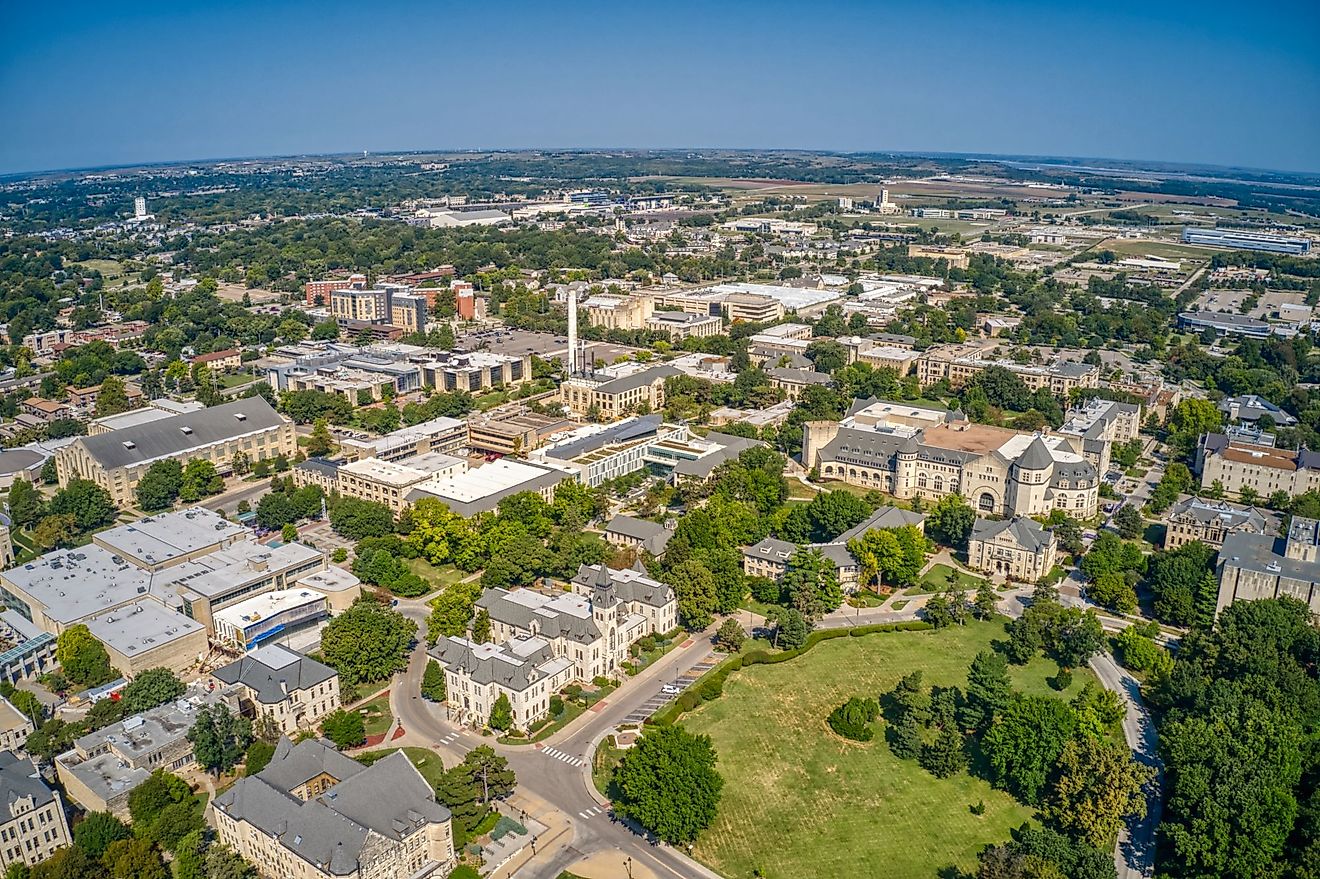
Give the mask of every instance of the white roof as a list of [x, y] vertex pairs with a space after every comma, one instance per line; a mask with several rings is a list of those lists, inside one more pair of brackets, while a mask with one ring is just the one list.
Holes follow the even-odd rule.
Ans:
[[[250, 598], [215, 612], [212, 616], [217, 623], [223, 622], [240, 631], [251, 625], [293, 608], [325, 602], [325, 596], [318, 591], [308, 588], [295, 588], [269, 592]], [[281, 657], [273, 656], [271, 660], [260, 657], [265, 664], [273, 668], [284, 667], [274, 663]], [[276, 649], [274, 645], [254, 652], [259, 653], [265, 650]], [[297, 659], [297, 655], [291, 654], [294, 658], [290, 662]], [[288, 654], [284, 648], [277, 648]]]
[[236, 538], [249, 532], [245, 527], [229, 521], [213, 511], [200, 507], [150, 516], [129, 524], [109, 529], [96, 535], [95, 542], [124, 557], [152, 566], [168, 563], [172, 560]]
[[713, 286], [708, 290], [723, 294], [744, 293], [769, 297], [782, 303], [785, 308], [798, 309], [839, 299], [842, 294], [838, 291], [806, 289], [777, 285], [749, 283], [727, 283]]
[[[1084, 461], [1084, 457], [1071, 451], [1064, 436], [1038, 436], [1044, 443], [1054, 461], [1061, 463], [1076, 464]], [[1023, 433], [1015, 435], [999, 447], [998, 451], [1008, 460], [1014, 460], [1024, 453], [1028, 446], [1037, 438], [1037, 434]]]
[[462, 502], [472, 502], [498, 492], [509, 489], [543, 475], [546, 471], [542, 468], [508, 458], [504, 458], [462, 473], [434, 478], [416, 487], [442, 499], [449, 498]]

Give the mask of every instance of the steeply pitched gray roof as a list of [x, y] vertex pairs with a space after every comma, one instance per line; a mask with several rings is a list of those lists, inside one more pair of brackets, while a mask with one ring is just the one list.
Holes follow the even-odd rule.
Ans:
[[217, 406], [99, 435], [83, 437], [78, 440], [92, 457], [107, 469], [114, 469], [179, 455], [193, 449], [275, 427], [286, 422], [261, 396], [253, 396]]
[[642, 542], [643, 548], [655, 555], [660, 555], [674, 533], [661, 524], [620, 513], [614, 516], [605, 528], [607, 534], [617, 534]]
[[0, 814], [5, 822], [11, 819], [11, 807], [16, 800], [31, 797], [38, 808], [54, 800], [54, 795], [50, 788], [45, 784], [32, 761], [27, 758], [20, 758], [11, 751], [0, 752]]
[[395, 751], [366, 769], [335, 785], [319, 797], [320, 801], [335, 812], [386, 837], [397, 840], [411, 833], [423, 824], [444, 822], [450, 818], [449, 810], [435, 801], [431, 786], [426, 782], [403, 751]]
[[683, 374], [680, 370], [672, 366], [660, 365], [629, 375], [610, 380], [598, 386], [595, 390], [602, 393], [616, 394], [649, 385], [658, 380], [662, 380]]
[[645, 604], [654, 607], [662, 607], [674, 600], [674, 593], [671, 587], [654, 579], [635, 569], [613, 570], [603, 564], [592, 566], [582, 564], [573, 579], [574, 583], [594, 586], [608, 590], [618, 600]]
[[282, 791], [290, 791], [325, 773], [341, 781], [365, 769], [363, 765], [342, 754], [329, 744], [317, 739], [307, 739], [295, 745], [287, 737], [281, 737], [270, 762], [258, 776]]
[[1046, 470], [1053, 466], [1054, 460], [1048, 448], [1041, 437], [1037, 435], [1016, 462], [1020, 469], [1029, 470]]
[[897, 528], [909, 525], [921, 527], [926, 517], [922, 514], [890, 506], [880, 506], [868, 519], [851, 529], [839, 535], [834, 542], [846, 544], [850, 540], [862, 536], [871, 530]]
[[986, 541], [994, 539], [1004, 532], [1008, 532], [1015, 542], [1026, 550], [1034, 553], [1042, 551], [1054, 541], [1054, 535], [1034, 520], [1026, 517], [1017, 517], [1010, 520], [994, 521], [979, 518], [974, 521], [970, 539], [976, 541]]
[[336, 676], [337, 672], [330, 667], [276, 644], [272, 644], [247, 654], [240, 659], [213, 672], [213, 676], [227, 684], [241, 683], [253, 690], [258, 701], [264, 704], [277, 704], [285, 701], [288, 692], [311, 688]]

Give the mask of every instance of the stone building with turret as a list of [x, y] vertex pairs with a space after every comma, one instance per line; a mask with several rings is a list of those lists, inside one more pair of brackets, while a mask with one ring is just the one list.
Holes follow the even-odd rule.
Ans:
[[669, 632], [677, 626], [677, 603], [673, 590], [638, 569], [613, 570], [604, 565], [582, 566], [569, 585], [571, 591], [551, 595], [529, 589], [487, 589], [475, 604], [490, 615], [492, 643], [478, 644], [467, 638], [442, 637], [430, 653], [445, 669], [447, 701], [452, 717], [462, 723], [485, 724], [499, 695], [508, 696], [517, 728], [525, 729], [548, 713], [549, 698], [569, 684], [618, 675], [629, 658], [630, 645], [648, 634]]
[[954, 492], [966, 498], [979, 514], [1009, 517], [1045, 515], [1058, 508], [1081, 520], [1097, 514], [1100, 481], [1095, 469], [1070, 437], [1021, 432], [970, 422], [960, 411], [946, 412], [872, 401], [855, 415], [882, 406], [899, 407], [898, 415], [865, 422], [851, 415], [842, 422], [809, 422], [804, 426], [803, 465], [816, 471], [821, 479], [838, 481], [891, 494], [896, 498], [934, 500]]

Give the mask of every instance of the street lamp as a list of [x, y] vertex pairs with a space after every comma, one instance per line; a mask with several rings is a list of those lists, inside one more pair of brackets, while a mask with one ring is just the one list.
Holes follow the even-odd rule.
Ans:
[[632, 860], [631, 856], [627, 856], [625, 863], [629, 879], [633, 879], [632, 868]]

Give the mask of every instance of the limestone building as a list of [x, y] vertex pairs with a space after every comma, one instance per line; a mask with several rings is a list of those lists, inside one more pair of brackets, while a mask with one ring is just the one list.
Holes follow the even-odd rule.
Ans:
[[902, 499], [921, 498], [932, 501], [951, 493], [963, 495], [980, 515], [1017, 516], [1045, 515], [1058, 508], [1079, 519], [1089, 518], [1097, 513], [1099, 478], [1094, 466], [1072, 447], [1067, 437], [1025, 433], [970, 422], [960, 412], [946, 413], [942, 423], [919, 428], [935, 410], [899, 409], [900, 420], [881, 418], [869, 423], [850, 416], [842, 422], [809, 422], [804, 426], [803, 465], [817, 470], [822, 478], [878, 490]]
[[1051, 530], [1044, 528], [1034, 520], [1026, 517], [1016, 517], [1009, 520], [992, 521], [978, 518], [973, 524], [968, 545], [969, 568], [987, 573], [1000, 574], [1015, 580], [1030, 582], [1038, 581], [1053, 569], [1057, 556], [1057, 539]]
[[1074, 447], [1080, 446], [1080, 451], [1100, 474], [1109, 471], [1112, 450], [1115, 444], [1127, 443], [1137, 438], [1141, 424], [1141, 406], [1105, 400], [1097, 397], [1069, 410], [1064, 423], [1058, 430], [1058, 434], [1075, 438]]
[[1047, 364], [1023, 363], [994, 356], [995, 344], [966, 343], [937, 346], [926, 351], [916, 361], [916, 375], [922, 388], [946, 379], [952, 388], [959, 388], [985, 369], [997, 366], [1012, 372], [1032, 391], [1046, 389], [1058, 397], [1066, 398], [1073, 389], [1098, 387], [1100, 371], [1098, 366], [1062, 360]]
[[663, 409], [666, 400], [664, 386], [667, 379], [683, 373], [671, 366], [659, 365], [623, 376], [617, 377], [588, 372], [568, 376], [561, 385], [561, 401], [576, 418], [595, 414], [602, 421], [613, 421], [644, 409], [651, 412]]
[[32, 866], [48, 859], [60, 848], [71, 846], [73, 842], [60, 793], [47, 785], [31, 760], [19, 757], [11, 751], [2, 751], [0, 755], [0, 825], [0, 866], [7, 870], [17, 864]]
[[1218, 570], [1220, 583], [1216, 606], [1216, 613], [1235, 601], [1266, 599], [1288, 596], [1306, 603], [1313, 614], [1320, 614], [1320, 521], [1295, 516], [1285, 536], [1276, 538], [1266, 535], [1242, 532], [1227, 536], [1219, 554]]
[[207, 813], [220, 839], [255, 866], [263, 875], [285, 879], [388, 879], [448, 874], [455, 862], [450, 811], [436, 802], [433, 790], [402, 751], [395, 752], [368, 767], [337, 752], [320, 740], [310, 739], [295, 745], [282, 737], [268, 766], [255, 776], [239, 779], [235, 785], [215, 798]]
[[1266, 498], [1279, 490], [1293, 497], [1320, 488], [1320, 452], [1304, 448], [1297, 450], [1275, 448], [1273, 435], [1257, 432], [1234, 431], [1226, 434], [1213, 433], [1202, 436], [1197, 455], [1197, 464], [1201, 487], [1212, 488], [1217, 481], [1224, 491], [1232, 495], [1241, 496], [1243, 490], [1250, 488], [1259, 498]]
[[1172, 550], [1196, 540], [1218, 549], [1230, 535], [1241, 533], [1263, 535], [1271, 533], [1275, 524], [1273, 516], [1252, 507], [1187, 496], [1170, 508], [1163, 549]]
[[113, 501], [120, 507], [134, 506], [136, 485], [154, 462], [172, 459], [184, 464], [193, 459], [209, 460], [223, 474], [231, 472], [233, 456], [242, 451], [252, 462], [292, 456], [298, 451], [293, 423], [278, 413], [260, 395], [95, 436], [80, 437], [54, 455], [61, 487], [76, 478], [90, 479], [109, 492]]
[[213, 671], [212, 676], [223, 685], [237, 688], [240, 710], [250, 718], [269, 718], [281, 734], [292, 734], [305, 729], [311, 729], [325, 717], [340, 707], [339, 674], [332, 668], [277, 644], [270, 644], [245, 655], [236, 661]]

